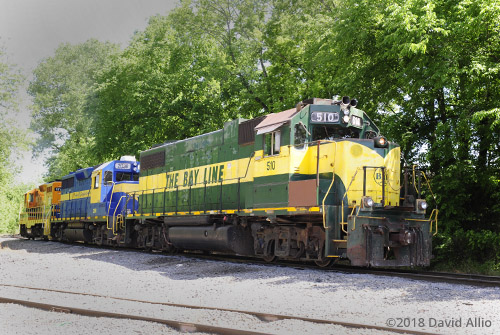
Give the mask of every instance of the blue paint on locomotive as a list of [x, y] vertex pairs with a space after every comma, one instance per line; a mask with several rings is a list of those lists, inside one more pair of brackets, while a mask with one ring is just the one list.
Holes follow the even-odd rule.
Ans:
[[60, 200], [61, 214], [61, 219], [82, 218], [87, 217], [87, 209], [89, 208], [91, 184], [91, 174], [95, 167], [89, 167], [72, 172], [62, 178], [61, 201]]
[[136, 190], [138, 186], [139, 167], [139, 163], [134, 160], [126, 160], [122, 159], [104, 163], [99, 166], [82, 169], [71, 173], [63, 177], [63, 184], [61, 194], [61, 219], [103, 221], [107, 220], [107, 216], [115, 216], [119, 214], [124, 214], [132, 212], [134, 206], [137, 211], [138, 203], [133, 201], [128, 194]]

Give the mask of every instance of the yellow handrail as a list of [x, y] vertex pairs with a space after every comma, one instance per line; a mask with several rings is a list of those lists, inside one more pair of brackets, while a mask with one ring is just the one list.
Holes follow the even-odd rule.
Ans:
[[360, 208], [360, 206], [354, 206], [352, 211], [350, 215], [351, 216], [353, 216], [354, 212], [357, 209], [355, 208], [359, 208], [358, 212], [354, 215], [353, 223], [353, 227], [352, 227], [351, 231], [354, 231], [356, 226], [356, 218], [359, 212]]
[[361, 168], [358, 167], [356, 170], [355, 174], [354, 174], [348, 187], [345, 192], [341, 202], [341, 222], [343, 225], [344, 221], [344, 200], [358, 172]]
[[[436, 207], [436, 209], [433, 209], [429, 218], [430, 224], [430, 231], [432, 234], [432, 223], [435, 222], [435, 231], [433, 235], [434, 237], [438, 232], [438, 217], [439, 211]], [[434, 214], [435, 218], [433, 220], [433, 216]]]
[[[419, 172], [423, 175], [426, 182], [428, 188], [435, 202], [436, 202], [436, 198], [433, 192], [426, 174], [421, 171]], [[416, 165], [413, 165], [412, 167], [413, 185], [415, 189], [415, 191], [418, 191], [416, 187], [416, 182], [415, 177], [416, 179], [415, 169]]]
[[116, 212], [122, 199], [128, 196], [123, 195], [125, 196], [121, 196], [115, 208], [115, 210], [113, 214], [112, 225], [113, 234], [116, 235], [115, 232], [116, 231], [115, 228], [115, 221], [114, 219], [116, 215]]
[[[325, 230], [327, 229], [326, 224], [325, 204], [326, 199], [334, 183], [335, 177], [335, 165], [337, 149], [337, 142], [331, 142], [335, 144], [335, 151], [333, 155], [333, 161], [332, 165], [333, 167], [332, 176], [332, 180], [328, 189], [322, 201], [322, 206], [323, 222], [323, 226]], [[320, 144], [321, 143], [316, 144], [319, 146]], [[317, 159], [319, 160], [319, 156]], [[319, 184], [318, 187], [319, 189]]]
[[[114, 192], [114, 187], [115, 183], [112, 181], [111, 180], [112, 186], [111, 194], [110, 196], [108, 209], [106, 217], [106, 228], [109, 229], [110, 229], [109, 224], [109, 214], [112, 201], [112, 197]], [[104, 188], [104, 184], [103, 182], [103, 186]]]

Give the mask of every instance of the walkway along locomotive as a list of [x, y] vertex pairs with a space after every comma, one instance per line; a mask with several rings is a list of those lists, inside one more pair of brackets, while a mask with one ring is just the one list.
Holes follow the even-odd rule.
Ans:
[[[328, 265], [333, 259], [346, 258], [355, 266], [426, 266], [430, 263], [432, 234], [437, 231], [437, 209], [426, 218], [427, 203], [421, 197], [421, 176], [426, 176], [415, 169], [400, 169], [400, 147], [379, 134], [379, 130], [364, 112], [356, 108], [356, 101], [345, 97], [340, 101], [316, 98], [300, 102], [295, 108], [250, 120], [238, 119], [225, 123], [224, 129], [179, 141], [173, 141], [141, 152], [139, 181], [134, 181], [139, 165], [132, 160], [127, 163], [137, 171], [131, 171], [125, 189], [117, 179], [118, 168], [109, 173], [107, 183], [104, 174], [91, 167], [74, 173], [74, 180], [86, 185], [81, 190], [63, 180], [60, 218], [50, 219], [50, 235], [44, 230], [45, 237], [168, 251], [181, 250], [204, 250], [258, 256], [270, 261], [276, 258], [314, 261], [321, 266]], [[102, 185], [99, 197], [93, 194]]]

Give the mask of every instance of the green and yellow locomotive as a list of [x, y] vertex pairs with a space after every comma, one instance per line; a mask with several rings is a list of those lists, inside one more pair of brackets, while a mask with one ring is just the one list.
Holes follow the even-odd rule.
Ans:
[[321, 266], [328, 265], [333, 259], [346, 258], [355, 266], [428, 266], [431, 258], [432, 223], [436, 221], [437, 212], [433, 212], [430, 219], [425, 216], [427, 204], [420, 196], [420, 190], [406, 169], [401, 186], [400, 147], [379, 134], [379, 130], [364, 112], [356, 108], [356, 101], [345, 97], [340, 101], [325, 99], [312, 99], [300, 102], [295, 108], [251, 120], [238, 119], [226, 123], [223, 129], [188, 139], [163, 144], [141, 153], [140, 159], [141, 167], [138, 191], [133, 193], [133, 200], [138, 202], [138, 211], [127, 217], [126, 225], [135, 227], [128, 230], [127, 240], [142, 248], [216, 251], [258, 256], [270, 261], [276, 258], [314, 261]]

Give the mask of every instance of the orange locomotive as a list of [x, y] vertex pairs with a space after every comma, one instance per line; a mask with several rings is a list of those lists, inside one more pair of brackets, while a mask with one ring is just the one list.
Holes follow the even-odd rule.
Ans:
[[24, 202], [20, 214], [20, 232], [21, 236], [29, 238], [42, 237], [47, 238], [50, 234], [50, 221], [60, 216], [59, 205], [61, 194], [61, 181], [55, 181], [40, 185], [39, 187], [31, 190], [24, 195]]

